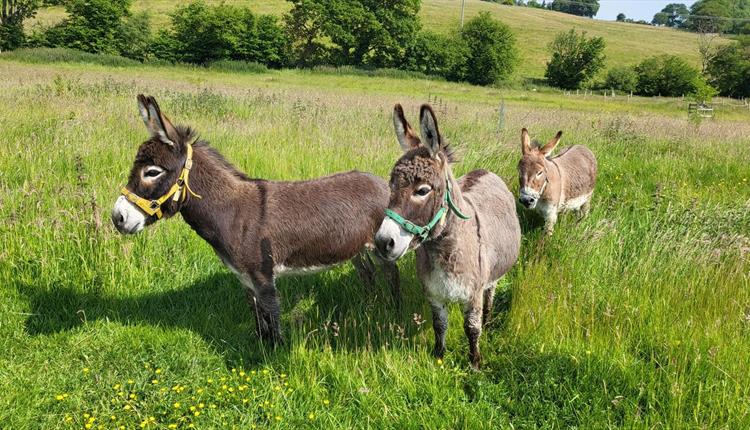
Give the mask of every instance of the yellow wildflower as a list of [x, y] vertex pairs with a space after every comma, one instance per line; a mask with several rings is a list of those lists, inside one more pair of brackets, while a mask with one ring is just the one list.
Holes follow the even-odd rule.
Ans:
[[329, 399], [324, 399], [323, 402], [323, 404], [327, 406], [327, 405], [331, 404], [330, 403]]
[[156, 374], [159, 374], [163, 371], [159, 368], [157, 368], [155, 371]]
[[175, 429], [177, 428], [177, 424], [172, 423], [168, 425], [168, 428], [171, 429]]
[[83, 373], [89, 373], [90, 369], [86, 367], [87, 368], [83, 368]]
[[175, 402], [173, 405], [174, 408], [179, 408], [181, 406], [180, 402]]
[[312, 413], [311, 412], [308, 416], [309, 420], [313, 420], [315, 419], [315, 415]]

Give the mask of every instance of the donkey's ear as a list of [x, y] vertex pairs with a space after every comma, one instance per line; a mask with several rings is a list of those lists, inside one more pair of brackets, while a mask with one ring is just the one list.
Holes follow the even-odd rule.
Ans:
[[420, 111], [420, 126], [422, 138], [424, 140], [424, 144], [428, 149], [433, 157], [437, 158], [438, 154], [442, 148], [442, 138], [439, 132], [437, 121], [434, 113], [431, 107], [427, 104], [422, 104]]
[[146, 127], [152, 135], [164, 143], [173, 146], [178, 139], [178, 134], [176, 129], [169, 120], [161, 111], [155, 99], [151, 96], [146, 96], [139, 94], [137, 98], [139, 111]]
[[549, 155], [554, 149], [559, 142], [561, 138], [562, 134], [562, 131], [558, 131], [554, 138], [551, 139], [548, 143], [543, 146], [540, 150], [545, 156]]
[[421, 143], [419, 138], [409, 124], [405, 117], [403, 109], [399, 103], [394, 106], [393, 117], [394, 128], [399, 143], [403, 150], [405, 152], [418, 147]]
[[531, 143], [528, 131], [526, 128], [523, 128], [521, 133], [522, 149], [522, 153], [525, 154], [531, 151]]

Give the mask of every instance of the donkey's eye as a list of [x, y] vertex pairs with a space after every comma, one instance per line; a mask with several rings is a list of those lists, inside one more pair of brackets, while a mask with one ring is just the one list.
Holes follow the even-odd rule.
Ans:
[[543, 174], [543, 171], [539, 171], [536, 176], [539, 177]]
[[152, 179], [157, 177], [161, 175], [164, 171], [163, 169], [156, 167], [150, 167], [145, 170], [143, 174], [145, 178], [149, 178]]
[[422, 197], [425, 196], [430, 193], [432, 189], [429, 185], [424, 185], [420, 187], [414, 192], [414, 195]]

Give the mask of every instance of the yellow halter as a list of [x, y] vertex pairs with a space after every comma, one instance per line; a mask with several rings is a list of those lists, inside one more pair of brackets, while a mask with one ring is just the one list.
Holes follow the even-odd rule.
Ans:
[[155, 200], [147, 200], [129, 191], [126, 187], [122, 187], [121, 194], [137, 206], [149, 216], [155, 216], [160, 220], [163, 215], [161, 207], [170, 197], [174, 196], [173, 199], [176, 202], [180, 200], [185, 201], [188, 193], [183, 192], [185, 188], [192, 196], [200, 199], [202, 197], [194, 192], [190, 187], [188, 181], [189, 172], [192, 167], [192, 145], [188, 143], [186, 161], [181, 173], [176, 182], [167, 193]]

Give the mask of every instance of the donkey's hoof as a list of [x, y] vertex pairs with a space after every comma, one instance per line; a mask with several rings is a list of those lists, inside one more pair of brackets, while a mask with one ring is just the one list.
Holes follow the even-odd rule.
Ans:
[[443, 359], [444, 357], [445, 351], [445, 347], [441, 348], [437, 346], [435, 346], [432, 352], [432, 356], [438, 359]]

